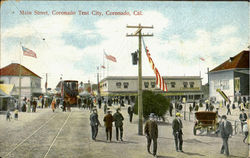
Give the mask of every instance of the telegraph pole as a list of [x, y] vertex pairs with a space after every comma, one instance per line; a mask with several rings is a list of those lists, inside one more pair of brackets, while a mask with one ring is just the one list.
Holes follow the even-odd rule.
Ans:
[[47, 95], [47, 86], [48, 82], [47, 84], [48, 77], [48, 73], [46, 73], [46, 80], [45, 87], [46, 97]]
[[142, 34], [141, 31], [144, 28], [153, 29], [153, 26], [141, 26], [141, 24], [137, 25], [139, 26], [127, 26], [127, 28], [137, 28], [137, 30], [134, 34], [126, 35], [128, 37], [133, 37], [138, 36], [139, 38], [139, 56], [138, 61], [139, 59], [138, 72], [138, 113], [139, 117], [138, 130], [138, 135], [143, 135], [143, 113], [142, 96], [142, 64], [141, 57], [142, 53], [141, 46], [142, 46], [141, 41], [142, 36], [153, 36], [153, 34]]
[[100, 96], [100, 90], [99, 77], [99, 65], [97, 68], [97, 89], [98, 99]]

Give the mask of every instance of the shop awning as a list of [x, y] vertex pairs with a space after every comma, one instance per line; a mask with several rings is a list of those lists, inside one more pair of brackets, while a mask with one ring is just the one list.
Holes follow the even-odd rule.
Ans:
[[12, 84], [0, 84], [0, 95], [7, 96], [5, 95], [10, 96], [12, 91], [14, 87], [14, 85]]

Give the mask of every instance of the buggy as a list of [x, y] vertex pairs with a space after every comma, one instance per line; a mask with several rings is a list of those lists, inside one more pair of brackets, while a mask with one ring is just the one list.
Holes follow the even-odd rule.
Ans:
[[219, 126], [218, 120], [218, 116], [217, 116], [216, 112], [206, 111], [199, 111], [201, 112], [196, 112], [195, 115], [196, 119], [195, 124], [193, 130], [193, 134], [196, 135], [197, 131], [198, 130], [202, 131], [206, 130], [208, 134], [212, 132], [216, 132], [216, 131]]

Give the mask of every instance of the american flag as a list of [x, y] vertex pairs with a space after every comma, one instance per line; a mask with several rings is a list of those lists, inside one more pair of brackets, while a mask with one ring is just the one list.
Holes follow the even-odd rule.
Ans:
[[33, 51], [29, 49], [22, 46], [23, 54], [23, 55], [32, 57], [37, 58], [36, 53]]
[[201, 57], [199, 59], [203, 61], [205, 61], [205, 59]]
[[114, 56], [110, 55], [109, 55], [104, 52], [104, 54], [106, 58], [106, 59], [110, 60], [114, 62], [117, 62], [116, 58]]

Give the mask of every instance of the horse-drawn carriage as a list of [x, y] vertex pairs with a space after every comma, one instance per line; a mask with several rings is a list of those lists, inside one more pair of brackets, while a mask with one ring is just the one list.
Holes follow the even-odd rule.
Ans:
[[218, 116], [217, 116], [216, 112], [206, 111], [199, 111], [201, 112], [196, 112], [195, 115], [196, 119], [195, 124], [193, 130], [193, 134], [196, 135], [198, 129], [199, 130], [203, 132], [204, 131], [208, 132], [206, 133], [208, 134], [213, 132], [217, 132], [216, 131], [219, 126], [218, 120]]

